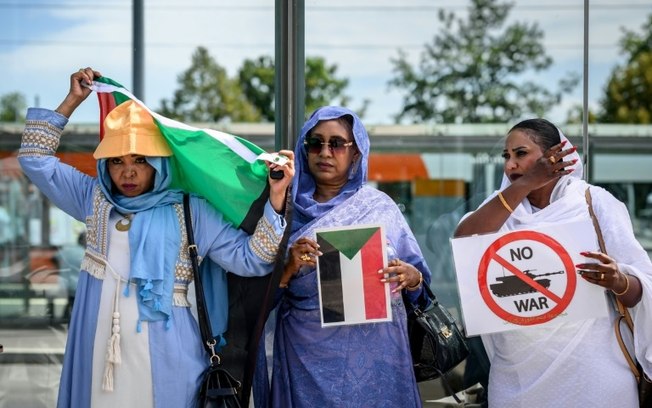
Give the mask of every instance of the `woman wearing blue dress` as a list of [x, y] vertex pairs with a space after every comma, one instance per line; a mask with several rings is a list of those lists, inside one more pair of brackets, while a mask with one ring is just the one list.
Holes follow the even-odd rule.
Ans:
[[[182, 203], [183, 191], [169, 189], [172, 175], [168, 158], [172, 153], [146, 110], [133, 101], [124, 102], [109, 113], [104, 122], [105, 135], [94, 153], [97, 163], [97, 177], [92, 177], [59, 161], [55, 154], [63, 129], [72, 113], [90, 94], [89, 84], [101, 74], [90, 67], [71, 74], [69, 94], [55, 111], [33, 108], [28, 111], [19, 157], [22, 168], [31, 181], [57, 206], [76, 219], [86, 223], [87, 239], [67, 340], [58, 400], [58, 407], [195, 407], [200, 378], [207, 362], [196, 320], [193, 316], [187, 294], [193, 275], [188, 254]], [[269, 179], [270, 198], [254, 233], [250, 236], [232, 226], [203, 198], [191, 196], [190, 203], [195, 242], [200, 256], [206, 262], [213, 262], [214, 294], [222, 306], [218, 314], [211, 316], [216, 326], [226, 329], [226, 270], [244, 276], [260, 276], [270, 273], [285, 223], [281, 214], [287, 188], [294, 173], [291, 159], [285, 166], [270, 165], [271, 170], [283, 170], [285, 178]], [[285, 155], [292, 159], [292, 151], [284, 151]]]

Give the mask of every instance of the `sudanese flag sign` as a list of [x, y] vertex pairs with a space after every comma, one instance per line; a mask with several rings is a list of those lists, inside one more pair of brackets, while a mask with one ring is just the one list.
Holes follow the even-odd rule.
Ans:
[[378, 225], [360, 225], [356, 226], [319, 229], [315, 230], [317, 242], [323, 255], [317, 258], [317, 267], [322, 327], [379, 322], [392, 320], [389, 284], [380, 282], [381, 276], [378, 271], [387, 265], [386, 242], [383, 227]]

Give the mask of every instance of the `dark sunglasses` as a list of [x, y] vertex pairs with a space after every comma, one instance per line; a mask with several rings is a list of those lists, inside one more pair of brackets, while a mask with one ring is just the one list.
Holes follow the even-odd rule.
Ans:
[[317, 154], [321, 153], [322, 146], [327, 145], [331, 153], [340, 153], [344, 152], [347, 148], [352, 146], [354, 143], [353, 141], [347, 142], [346, 140], [339, 138], [331, 138], [328, 142], [324, 142], [320, 139], [312, 137], [304, 139], [304, 147], [308, 153]]

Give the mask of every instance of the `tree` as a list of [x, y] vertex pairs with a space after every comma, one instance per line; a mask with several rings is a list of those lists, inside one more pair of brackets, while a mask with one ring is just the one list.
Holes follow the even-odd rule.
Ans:
[[[305, 110], [307, 114], [320, 106], [334, 104], [345, 106], [350, 102], [350, 98], [343, 93], [348, 84], [348, 79], [337, 77], [337, 65], [328, 65], [323, 57], [307, 57], [305, 71]], [[275, 95], [275, 69], [273, 57], [262, 56], [254, 60], [245, 60], [238, 74], [242, 89], [247, 98], [261, 113], [263, 118], [269, 121], [275, 121], [275, 109], [274, 105]], [[356, 112], [362, 116], [369, 101], [365, 100], [362, 107]]]
[[547, 55], [542, 43], [543, 33], [537, 24], [515, 23], [503, 28], [513, 4], [502, 4], [495, 0], [471, 0], [467, 21], [440, 9], [438, 17], [444, 28], [425, 47], [417, 67], [413, 67], [408, 61], [405, 52], [399, 50], [399, 56], [392, 61], [395, 76], [388, 82], [390, 89], [394, 88], [404, 93], [402, 110], [395, 117], [397, 123], [406, 120], [416, 122], [432, 120], [444, 123], [475, 122], [510, 122], [528, 115], [542, 116], [561, 100], [561, 95], [570, 91], [579, 81], [578, 75], [570, 74], [559, 82], [557, 91], [552, 91], [550, 85], [542, 86], [524, 78], [524, 73], [533, 70], [537, 73], [551, 67], [552, 58]]
[[628, 55], [626, 64], [614, 68], [605, 88], [605, 93], [601, 103], [600, 121], [606, 123], [617, 123], [648, 124], [652, 123], [652, 13], [643, 25], [641, 34], [623, 28], [624, 34], [620, 41], [621, 53]]
[[245, 96], [250, 103], [255, 106], [260, 113], [263, 119], [270, 122], [274, 122], [275, 118], [275, 110], [274, 106], [275, 94], [275, 77], [274, 62], [271, 56], [261, 56], [254, 60], [246, 59], [243, 64], [238, 73], [239, 81]]
[[[336, 78], [337, 65], [328, 66], [323, 57], [306, 57], [305, 84], [305, 103], [306, 113], [309, 114], [321, 106], [335, 104], [342, 106], [347, 106], [350, 101], [349, 97], [343, 94], [344, 89], [348, 86], [349, 80]], [[361, 116], [365, 108], [357, 110]], [[365, 106], [367, 102], [364, 102]]]
[[[583, 114], [584, 110], [582, 104], [575, 104], [569, 108], [566, 113], [566, 117], [565, 124], [579, 124], [583, 123], [583, 118], [584, 120]], [[598, 122], [596, 114], [590, 109], [588, 111], [588, 123], [596, 123]]]
[[181, 74], [178, 78], [179, 87], [171, 101], [165, 99], [161, 100], [161, 114], [168, 117], [182, 121], [201, 122], [216, 122], [228, 119], [232, 121], [259, 121], [261, 114], [247, 99], [241, 89], [238, 81], [228, 77], [225, 69], [218, 64], [209, 54], [206, 48], [199, 46], [193, 55], [190, 68]]
[[24, 95], [18, 92], [14, 92], [3, 95], [0, 99], [0, 122], [15, 122], [24, 121], [25, 113], [27, 106], [26, 99]]

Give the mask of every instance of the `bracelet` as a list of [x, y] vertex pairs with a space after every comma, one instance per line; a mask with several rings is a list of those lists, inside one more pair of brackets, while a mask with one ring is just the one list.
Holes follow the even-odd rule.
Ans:
[[628, 275], [621, 272], [625, 277], [626, 279], [626, 286], [624, 290], [621, 292], [619, 293], [615, 292], [612, 288], [611, 291], [617, 296], [621, 296], [625, 294], [629, 289], [630, 285]]
[[506, 209], [511, 213], [515, 212], [514, 211], [509, 205], [505, 199], [502, 194], [502, 192], [498, 192], [498, 196], [505, 209]]
[[418, 290], [421, 286], [423, 281], [423, 276], [421, 272], [420, 271], [416, 271], [419, 273], [419, 282], [416, 284], [412, 286], [407, 287], [406, 285], [405, 289], [408, 291], [414, 291]]

